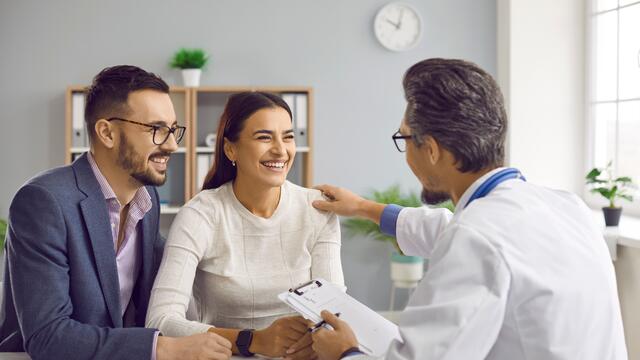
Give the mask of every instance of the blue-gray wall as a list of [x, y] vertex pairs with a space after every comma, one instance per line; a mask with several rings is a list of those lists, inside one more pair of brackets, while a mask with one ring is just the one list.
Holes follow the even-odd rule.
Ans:
[[[400, 78], [408, 67], [419, 60], [430, 57], [454, 57], [472, 60], [495, 75], [496, 70], [496, 0], [407, 0], [422, 16], [424, 27], [421, 45], [410, 51], [396, 54], [383, 49], [374, 38], [372, 24], [376, 11], [388, 1], [381, 0], [272, 0], [130, 1], [118, 0], [106, 1], [68, 0], [64, 1], [0, 0], [0, 116], [2, 128], [0, 144], [0, 217], [6, 218], [11, 199], [20, 185], [36, 172], [64, 163], [64, 89], [71, 84], [86, 84], [103, 67], [123, 63], [135, 64], [159, 74], [171, 84], [180, 84], [179, 73], [166, 66], [171, 55], [179, 46], [202, 47], [212, 53], [212, 61], [202, 80], [203, 85], [311, 85], [315, 90], [315, 182], [337, 184], [361, 193], [399, 183], [406, 189], [418, 190], [419, 186], [389, 138], [398, 127], [404, 107]], [[388, 279], [388, 246], [366, 239], [344, 237], [343, 260], [347, 284], [352, 294], [376, 310], [388, 307], [390, 283]]]

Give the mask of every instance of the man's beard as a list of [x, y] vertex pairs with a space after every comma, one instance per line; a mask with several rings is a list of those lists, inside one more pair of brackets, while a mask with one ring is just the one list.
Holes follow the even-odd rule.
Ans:
[[[120, 137], [120, 145], [118, 153], [117, 164], [125, 170], [128, 171], [130, 176], [135, 179], [144, 186], [160, 186], [164, 184], [167, 178], [166, 173], [157, 176], [150, 167], [146, 166], [148, 160], [136, 153], [132, 146], [128, 141], [123, 132]], [[159, 155], [164, 156], [169, 156], [169, 153], [160, 152], [151, 155], [150, 157]]]
[[422, 202], [428, 205], [435, 205], [441, 203], [445, 201], [450, 200], [450, 196], [448, 193], [444, 192], [439, 192], [431, 191], [423, 187], [423, 189], [421, 195]]

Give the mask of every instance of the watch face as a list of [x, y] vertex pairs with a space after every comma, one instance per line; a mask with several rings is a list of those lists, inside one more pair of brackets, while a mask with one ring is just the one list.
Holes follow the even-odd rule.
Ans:
[[420, 39], [422, 25], [420, 17], [416, 11], [408, 5], [401, 3], [390, 3], [385, 6], [378, 12], [374, 21], [374, 30], [376, 37], [381, 44], [389, 50], [398, 51], [408, 50], [417, 45]]

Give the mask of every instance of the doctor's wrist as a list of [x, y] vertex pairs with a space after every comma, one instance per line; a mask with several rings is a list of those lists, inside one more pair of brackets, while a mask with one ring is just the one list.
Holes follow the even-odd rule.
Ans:
[[357, 211], [356, 216], [367, 219], [379, 224], [383, 212], [386, 205], [382, 204], [366, 199], [362, 199], [357, 206]]
[[339, 359], [343, 359], [350, 356], [356, 355], [360, 355], [365, 354], [357, 347], [351, 347], [343, 352], [340, 356]]

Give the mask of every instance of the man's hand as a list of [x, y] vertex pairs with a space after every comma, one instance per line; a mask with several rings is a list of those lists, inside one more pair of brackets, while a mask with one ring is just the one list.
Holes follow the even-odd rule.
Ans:
[[288, 355], [286, 352], [289, 348], [303, 338], [308, 331], [309, 321], [300, 316], [283, 317], [275, 321], [268, 327], [264, 329], [255, 331], [253, 337], [252, 343], [249, 349], [251, 352], [271, 357], [282, 357]]
[[[284, 360], [313, 360], [317, 359], [317, 355], [312, 348], [312, 340], [311, 333], [307, 331], [307, 333], [294, 344], [286, 351], [286, 355]], [[308, 322], [307, 327], [313, 326], [313, 322]]]
[[232, 356], [231, 343], [226, 339], [214, 333], [208, 332], [191, 336], [175, 338], [159, 336], [157, 341], [156, 356], [157, 360], [227, 360]]
[[314, 188], [320, 190], [328, 201], [316, 200], [312, 204], [316, 209], [324, 211], [330, 211], [342, 216], [353, 216], [365, 218], [379, 224], [380, 220], [385, 204], [380, 204], [363, 198], [346, 189], [328, 185], [319, 185]]
[[324, 310], [321, 314], [326, 323], [332, 326], [335, 330], [329, 330], [325, 328], [321, 328], [312, 334], [313, 343], [312, 348], [317, 353], [319, 360], [337, 360], [343, 352], [353, 347], [358, 347], [358, 342], [356, 337], [349, 325], [328, 311]]

